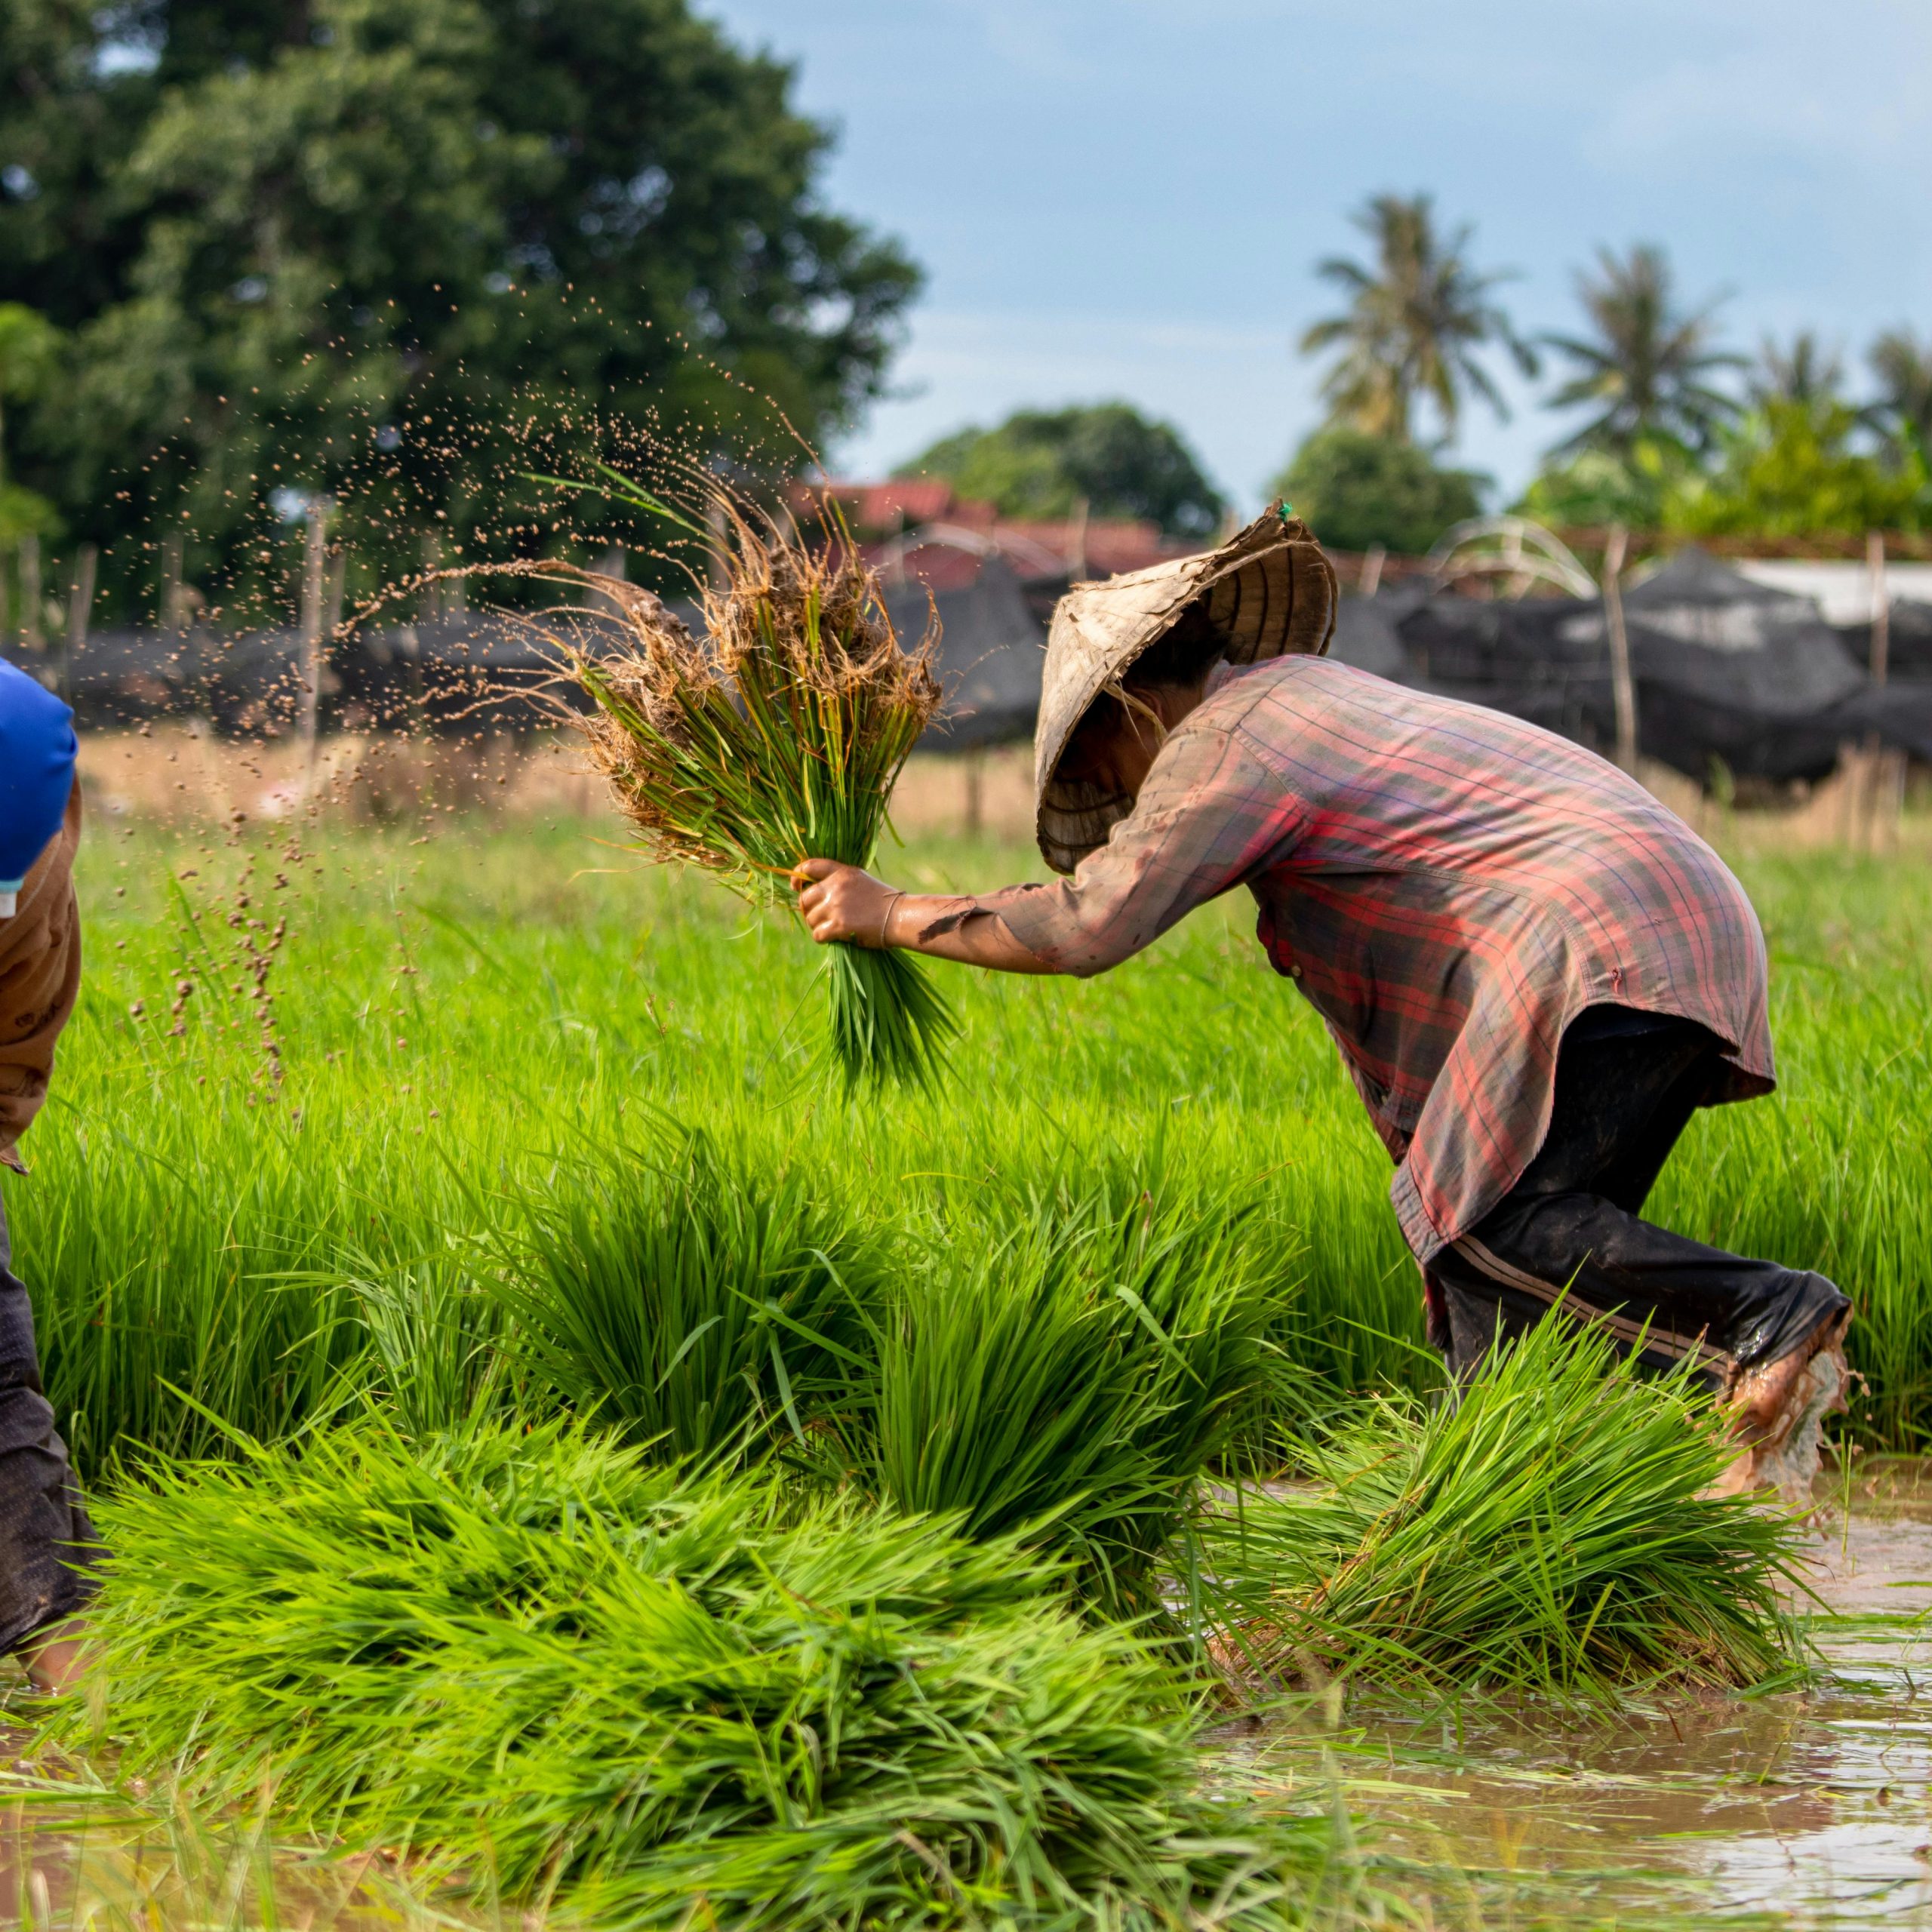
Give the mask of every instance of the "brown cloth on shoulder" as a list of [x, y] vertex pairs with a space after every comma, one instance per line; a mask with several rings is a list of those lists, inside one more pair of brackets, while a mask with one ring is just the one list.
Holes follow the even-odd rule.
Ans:
[[0, 920], [0, 1160], [18, 1170], [21, 1164], [15, 1148], [46, 1096], [57, 1040], [76, 1001], [81, 974], [81, 931], [72, 870], [82, 832], [82, 793], [77, 780], [71, 793], [62, 826], [25, 879], [14, 917]]

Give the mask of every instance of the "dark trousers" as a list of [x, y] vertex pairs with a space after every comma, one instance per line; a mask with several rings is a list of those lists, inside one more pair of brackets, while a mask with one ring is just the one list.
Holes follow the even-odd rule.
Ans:
[[3, 1209], [0, 1209], [0, 1654], [11, 1653], [44, 1626], [58, 1623], [82, 1609], [94, 1590], [91, 1566], [98, 1552], [97, 1540], [42, 1389], [27, 1291], [11, 1271], [11, 1250]]
[[1472, 1373], [1497, 1337], [1522, 1333], [1560, 1302], [1569, 1317], [1601, 1323], [1623, 1349], [1639, 1346], [1644, 1365], [1662, 1371], [1690, 1356], [1708, 1386], [1722, 1389], [1743, 1371], [1780, 1359], [1850, 1304], [1824, 1276], [1733, 1255], [1644, 1222], [1638, 1212], [1692, 1113], [1709, 1092], [1721, 1047], [1714, 1035], [1692, 1021], [1610, 1006], [1589, 1008], [1567, 1029], [1558, 1051], [1552, 1118], [1542, 1147], [1514, 1187], [1475, 1229], [1433, 1258], [1425, 1271], [1430, 1336], [1459, 1380]]

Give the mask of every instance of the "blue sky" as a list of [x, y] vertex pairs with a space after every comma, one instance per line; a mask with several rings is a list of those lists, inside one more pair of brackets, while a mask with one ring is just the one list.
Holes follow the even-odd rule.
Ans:
[[[1925, 0], [1463, 0], [1454, 8], [1392, 0], [713, 0], [706, 8], [737, 37], [798, 62], [801, 103], [842, 131], [827, 184], [832, 203], [902, 237], [929, 272], [890, 398], [833, 454], [848, 473], [878, 472], [963, 421], [992, 421], [1014, 406], [1121, 395], [1179, 424], [1221, 484], [1249, 504], [1318, 414], [1315, 369], [1293, 352], [1300, 329], [1333, 304], [1313, 264], [1357, 245], [1346, 215], [1375, 191], [1430, 189], [1445, 218], [1474, 223], [1478, 263], [1521, 272], [1503, 296], [1521, 329], [1573, 326], [1572, 276], [1598, 242], [1664, 244], [1691, 299], [1731, 291], [1721, 314], [1737, 347], [1809, 324], [1857, 357], [1876, 330], [1909, 320], [1932, 333], [1932, 5]], [[1469, 416], [1457, 455], [1514, 488], [1562, 426], [1512, 377], [1513, 421]]]

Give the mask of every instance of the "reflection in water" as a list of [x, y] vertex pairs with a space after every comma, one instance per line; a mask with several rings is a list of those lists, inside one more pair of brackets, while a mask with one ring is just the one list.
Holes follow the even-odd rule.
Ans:
[[1815, 1586], [1825, 1605], [1813, 1629], [1829, 1675], [1807, 1694], [1676, 1702], [1614, 1721], [1566, 1726], [1532, 1709], [1393, 1712], [1358, 1700], [1339, 1727], [1293, 1722], [1239, 1751], [1257, 1788], [1303, 1804], [1314, 1787], [1339, 1780], [1351, 1806], [1371, 1821], [1383, 1855], [1435, 1869], [1431, 1892], [1452, 1875], [1478, 1875], [1480, 1916], [1504, 1900], [1552, 1922], [1619, 1915], [1772, 1915], [1794, 1924], [1932, 1924], [1932, 1486], [1918, 1465], [1890, 1464], [1867, 1472], [1850, 1493], [1854, 1513], [1830, 1512], [1817, 1541]]

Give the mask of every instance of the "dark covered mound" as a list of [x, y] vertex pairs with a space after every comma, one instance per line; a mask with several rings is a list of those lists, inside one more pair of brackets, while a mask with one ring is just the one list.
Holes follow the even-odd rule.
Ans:
[[691, 1478], [573, 1429], [485, 1429], [409, 1444], [373, 1426], [227, 1466], [176, 1466], [103, 1512], [114, 1555], [97, 1620], [104, 1656], [97, 1709], [56, 1717], [69, 1746], [118, 1746], [123, 1772], [174, 1777], [189, 1801], [255, 1804], [269, 1788], [281, 1827], [411, 1852], [438, 1875], [509, 1899], [551, 1896], [598, 1926], [856, 1927], [903, 1924], [1273, 1927], [1302, 1921], [1322, 1829], [1312, 1825], [1247, 1835], [1228, 1810], [1195, 1795], [1194, 1719], [1183, 1682], [1126, 1632], [1084, 1623], [1055, 1599], [1056, 1571], [1006, 1543], [963, 1543], [937, 1524], [794, 1494], [768, 1478]]
[[1305, 1500], [1263, 1500], [1226, 1524], [1211, 1561], [1239, 1610], [1226, 1638], [1240, 1672], [1285, 1681], [1346, 1675], [1426, 1691], [1527, 1689], [1589, 1697], [1657, 1682], [1714, 1687], [1752, 1686], [1792, 1670], [1800, 1660], [1795, 1625], [1780, 1605], [1780, 1588], [1794, 1584], [1799, 1526], [1746, 1498], [1707, 1494], [1733, 1453], [1715, 1408], [1681, 1377], [1648, 1380], [1600, 1334], [1551, 1320], [1500, 1353], [1454, 1404], [1377, 1401], [1309, 1454], [1320, 1488]]

